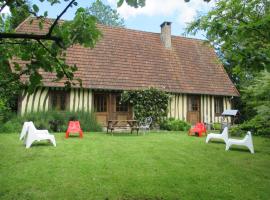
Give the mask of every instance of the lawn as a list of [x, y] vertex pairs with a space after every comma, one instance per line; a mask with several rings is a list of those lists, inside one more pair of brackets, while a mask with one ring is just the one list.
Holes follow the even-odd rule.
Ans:
[[0, 134], [0, 179], [1, 183], [0, 192], [0, 199], [113, 199], [126, 200], [131, 199], [135, 200], [174, 199], [246, 199], [270, 199], [270, 138], [254, 137], [255, 155], [250, 154], [245, 148], [233, 148], [230, 152], [225, 152], [225, 144], [217, 142], [205, 144], [205, 138], [190, 137], [183, 133], [171, 133], [162, 132], [158, 133], [151, 133], [144, 136], [125, 134], [111, 136], [103, 133], [88, 133], [81, 139], [74, 137], [65, 140], [64, 134], [56, 134], [57, 148], [52, 147], [45, 142], [34, 145], [29, 149], [25, 149], [17, 134]]

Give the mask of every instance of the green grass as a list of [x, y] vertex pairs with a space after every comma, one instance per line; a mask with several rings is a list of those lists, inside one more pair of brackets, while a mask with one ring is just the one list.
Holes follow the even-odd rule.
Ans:
[[216, 142], [205, 144], [205, 138], [190, 137], [183, 133], [151, 133], [144, 136], [140, 136], [125, 134], [111, 136], [103, 133], [94, 133], [86, 134], [82, 140], [76, 137], [64, 139], [64, 134], [56, 134], [57, 148], [52, 147], [45, 142], [33, 145], [30, 149], [25, 149], [17, 134], [0, 134], [0, 199], [106, 199], [138, 199], [142, 200], [163, 199], [216, 199], [253, 199], [270, 199], [270, 139], [259, 137], [254, 137], [255, 155], [250, 154], [245, 148], [233, 148], [230, 152], [225, 152], [225, 144]]

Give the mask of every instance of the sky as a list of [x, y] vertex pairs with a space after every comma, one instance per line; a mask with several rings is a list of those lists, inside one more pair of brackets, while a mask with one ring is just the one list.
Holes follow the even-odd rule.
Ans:
[[[146, 5], [142, 8], [133, 8], [125, 4], [118, 9], [116, 5], [118, 0], [101, 0], [106, 4], [118, 10], [120, 16], [124, 18], [126, 28], [139, 30], [151, 32], [160, 32], [160, 25], [165, 21], [172, 22], [172, 35], [183, 35], [185, 28], [187, 24], [195, 19], [197, 15], [202, 15], [206, 13], [215, 5], [215, 1], [213, 0], [208, 3], [201, 0], [190, 0], [189, 4], [182, 0], [146, 0]], [[68, 4], [62, 0], [61, 4], [51, 7], [46, 1], [40, 4], [39, 0], [32, 0], [31, 2], [38, 5], [42, 13], [47, 10], [50, 18], [54, 18], [66, 7], [64, 6]], [[72, 19], [77, 8], [80, 7], [89, 7], [94, 0], [77, 0], [79, 6], [69, 9], [63, 17], [63, 19]], [[188, 35], [188, 37], [193, 37], [201, 39], [205, 39], [203, 32], [199, 32], [198, 34], [194, 36]], [[8, 12], [7, 8], [4, 12]]]

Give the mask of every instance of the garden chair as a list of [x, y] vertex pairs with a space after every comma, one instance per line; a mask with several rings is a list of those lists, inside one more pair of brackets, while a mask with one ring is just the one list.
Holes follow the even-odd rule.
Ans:
[[201, 137], [203, 132], [204, 133], [206, 134], [207, 130], [206, 132], [206, 128], [204, 124], [205, 123], [198, 123], [194, 126], [196, 127], [190, 128], [189, 133], [189, 135], [192, 135], [194, 133], [198, 133], [198, 136]]
[[25, 140], [26, 148], [30, 148], [32, 144], [36, 141], [49, 140], [55, 147], [56, 145], [56, 143], [54, 135], [49, 134], [48, 130], [37, 130], [34, 125], [33, 122], [29, 122], [28, 126], [28, 130], [25, 136]]
[[144, 120], [139, 123], [139, 129], [145, 130], [144, 131], [144, 135], [146, 130], [150, 131], [150, 127], [152, 123], [152, 118], [150, 117], [146, 117]]
[[228, 127], [225, 127], [222, 132], [221, 134], [210, 133], [207, 135], [206, 142], [207, 144], [210, 140], [214, 139], [218, 139], [223, 140], [226, 144], [228, 140]]
[[83, 132], [80, 126], [80, 122], [78, 121], [69, 121], [68, 128], [66, 132], [66, 138], [68, 138], [70, 133], [79, 133], [80, 138], [84, 137], [83, 136]]
[[[20, 140], [26, 139], [25, 138], [29, 130], [29, 126], [32, 125], [35, 127], [33, 122], [31, 121], [27, 122], [24, 122], [22, 130], [20, 136]], [[36, 133], [45, 134], [49, 134], [48, 130], [37, 130], [36, 128]]]
[[252, 136], [250, 131], [249, 130], [244, 138], [239, 140], [240, 139], [228, 139], [227, 143], [226, 144], [226, 151], [232, 146], [230, 145], [246, 146], [253, 155], [254, 151], [254, 148], [253, 143]]
[[20, 134], [20, 140], [26, 139], [25, 138], [25, 137], [28, 131], [28, 129], [30, 122], [24, 122], [22, 130]]

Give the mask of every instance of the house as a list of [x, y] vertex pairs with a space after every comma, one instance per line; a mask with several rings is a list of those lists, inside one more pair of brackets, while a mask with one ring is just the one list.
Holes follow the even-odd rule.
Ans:
[[[78, 70], [74, 75], [82, 80], [82, 88], [77, 87], [67, 90], [64, 86], [64, 80], [57, 82], [53, 81], [55, 77], [52, 73], [43, 72], [43, 87], [38, 88], [32, 95], [24, 91], [19, 100], [18, 108], [21, 114], [32, 112], [46, 111], [51, 109], [77, 111], [80, 110], [89, 112], [94, 111], [98, 122], [105, 125], [108, 119], [130, 119], [133, 117], [132, 106], [127, 104], [120, 104], [121, 92], [127, 90], [144, 89], [150, 87], [154, 87], [166, 91], [172, 95], [169, 105], [168, 117], [173, 117], [177, 119], [186, 120], [193, 124], [200, 121], [209, 122], [219, 122], [221, 119], [221, 114], [223, 110], [231, 108], [231, 98], [239, 95], [237, 90], [229, 78], [223, 67], [218, 60], [217, 56], [214, 49], [205, 44], [202, 40], [194, 39], [171, 35], [171, 22], [165, 22], [161, 24], [161, 33], [155, 33], [98, 25], [103, 34], [103, 36], [94, 49], [86, 48], [76, 45], [67, 50], [67, 63], [77, 65]], [[30, 17], [19, 25], [17, 32], [35, 33], [40, 32], [37, 19], [30, 24]], [[44, 31], [48, 28], [45, 23]]]

